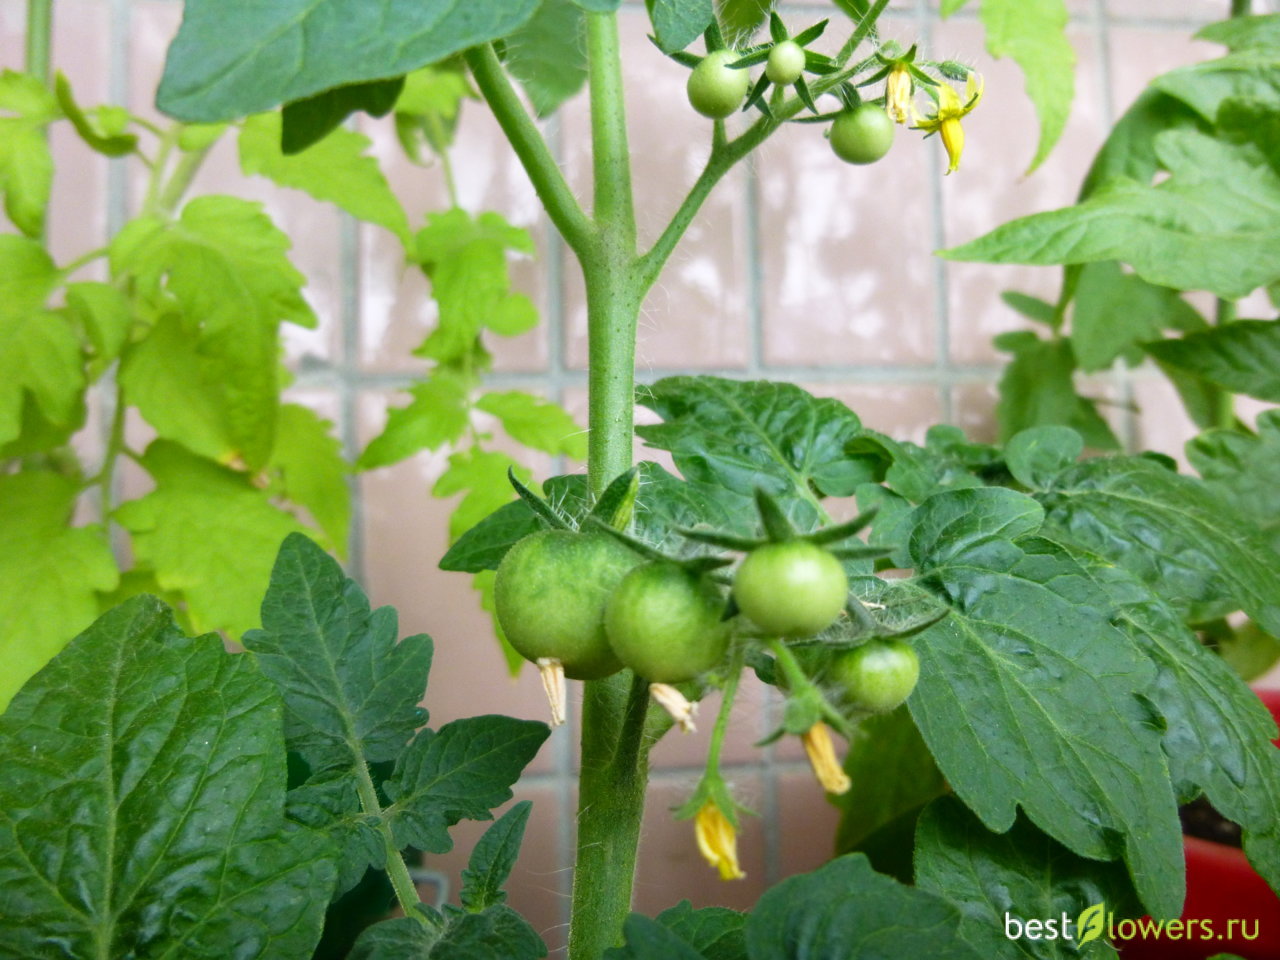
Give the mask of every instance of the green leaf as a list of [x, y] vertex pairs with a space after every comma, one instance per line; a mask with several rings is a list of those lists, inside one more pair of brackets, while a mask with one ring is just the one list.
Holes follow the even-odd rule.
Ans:
[[1042, 299], [1015, 291], [1003, 291], [1000, 296], [1003, 302], [1026, 318], [1056, 329], [1060, 324], [1054, 305]]
[[460, 901], [463, 907], [470, 912], [480, 912], [491, 906], [504, 903], [507, 898], [503, 888], [518, 856], [532, 804], [527, 800], [515, 805], [489, 828], [473, 848], [467, 868], [463, 871]]
[[299, 752], [315, 773], [336, 767], [349, 770], [359, 763], [394, 760], [426, 719], [425, 710], [419, 708], [432, 658], [431, 638], [420, 634], [397, 643], [397, 617], [389, 606], [372, 612], [365, 594], [319, 546], [300, 534], [292, 534], [281, 545], [262, 607], [263, 628], [245, 633], [242, 643], [256, 656], [265, 675], [282, 691], [286, 709], [286, 735], [290, 749]]
[[49, 202], [54, 166], [46, 135], [46, 126], [60, 115], [58, 104], [50, 91], [36, 77], [6, 69], [0, 73], [0, 146], [0, 190], [4, 195], [6, 214], [12, 223], [27, 236], [38, 239], [43, 233], [47, 206]]
[[470, 404], [468, 384], [464, 379], [438, 370], [428, 379], [415, 385], [408, 390], [413, 399], [407, 406], [390, 409], [384, 431], [371, 441], [357, 462], [357, 469], [368, 470], [396, 463], [424, 449], [433, 450], [458, 440], [467, 428]]
[[171, 441], [157, 440], [149, 446], [141, 463], [155, 481], [156, 489], [140, 499], [127, 502], [116, 510], [115, 519], [131, 533], [135, 558], [155, 571], [158, 582], [166, 590], [180, 591], [187, 601], [189, 616], [198, 630], [224, 629], [236, 636], [259, 624], [258, 603], [264, 592], [277, 549], [287, 534], [304, 531], [294, 518], [271, 505], [268, 494], [254, 485], [250, 478], [192, 454]]
[[979, 12], [986, 34], [987, 51], [995, 57], [1011, 56], [1025, 74], [1027, 92], [1035, 107], [1040, 124], [1040, 139], [1027, 173], [1034, 171], [1047, 156], [1062, 135], [1074, 95], [1075, 53], [1065, 33], [1069, 15], [1062, 0], [982, 0]]
[[667, 928], [656, 920], [634, 913], [624, 921], [623, 932], [626, 945], [608, 949], [603, 956], [603, 960], [706, 960], [705, 955], [684, 940], [678, 933]]
[[[1085, 908], [1100, 902], [1115, 915], [1140, 915], [1124, 871], [1118, 864], [1104, 864], [1081, 859], [1021, 818], [1004, 834], [992, 833], [954, 798], [944, 797], [929, 805], [918, 820], [915, 861], [917, 886], [957, 904], [964, 915], [962, 936], [981, 956], [1040, 959], [1084, 957], [1099, 960], [1118, 956], [1105, 939], [1077, 945], [1082, 935], [1075, 922]], [[1029, 920], [1053, 920], [1057, 935], [1011, 939], [1006, 917], [1016, 919], [1021, 927]], [[1070, 925], [1063, 931], [1063, 916]]]
[[970, 1], [968, 0], [941, 0], [940, 9], [941, 16], [945, 19], [961, 9]]
[[263, 175], [283, 186], [301, 190], [322, 201], [332, 202], [358, 219], [384, 227], [397, 235], [407, 247], [411, 240], [407, 216], [384, 176], [376, 159], [365, 152], [372, 142], [362, 134], [338, 128], [301, 152], [286, 155], [281, 148], [281, 114], [271, 113], [248, 117], [241, 129], [238, 144], [241, 168], [246, 175]]
[[1076, 462], [1083, 451], [1083, 441], [1079, 434], [1069, 428], [1051, 426], [1034, 428], [1021, 432], [1011, 439], [1006, 448], [1006, 460], [1009, 471], [1018, 482], [1031, 489], [1037, 489], [1048, 483], [1068, 466]]
[[784, 500], [799, 501], [811, 509], [816, 506], [815, 487], [819, 494], [853, 492], [850, 483], [867, 479], [861, 466], [846, 456], [844, 448], [862, 432], [859, 418], [837, 399], [816, 399], [795, 385], [763, 381], [745, 382], [706, 376], [665, 378], [638, 392], [638, 402], [659, 414], [665, 423], [638, 427], [636, 431], [651, 447], [669, 451], [686, 480], [723, 486], [741, 495], [752, 496], [757, 487]]
[[439, 307], [439, 326], [414, 353], [443, 363], [468, 355], [474, 348], [475, 338], [486, 328], [505, 336], [512, 336], [537, 326], [537, 313], [529, 297], [511, 292], [507, 263], [507, 251], [531, 255], [535, 251], [529, 232], [512, 226], [497, 213], [486, 212], [473, 219], [466, 211], [456, 208], [442, 213], [428, 214], [426, 227], [417, 234], [417, 258], [432, 285], [432, 293]]
[[774, 4], [773, 0], [716, 0], [715, 7], [722, 34], [731, 47], [740, 47], [746, 45], [752, 36], [765, 21]]
[[1150, 184], [1159, 169], [1155, 146], [1157, 135], [1166, 130], [1187, 127], [1204, 127], [1193, 111], [1179, 100], [1149, 86], [1138, 97], [1112, 128], [1102, 148], [1095, 157], [1078, 196], [1079, 201], [1088, 198], [1104, 183], [1114, 177], [1122, 177], [1144, 184]]
[[497, 417], [508, 435], [524, 446], [556, 455], [562, 455], [585, 461], [587, 452], [587, 434], [562, 407], [555, 403], [521, 391], [500, 392], [482, 395], [475, 404], [476, 408]]
[[369, 869], [386, 870], [386, 842], [378, 828], [379, 820], [373, 816], [366, 815], [362, 809], [356, 778], [348, 771], [329, 771], [289, 789], [286, 799], [286, 815], [290, 820], [323, 832], [337, 851], [337, 880], [331, 898], [334, 902], [358, 885]]
[[463, 533], [449, 549], [439, 563], [441, 570], [477, 573], [487, 570], [495, 570], [510, 547], [526, 536], [544, 528], [528, 505], [522, 499], [503, 505]]
[[133, 320], [130, 306], [123, 292], [113, 285], [99, 282], [80, 282], [67, 285], [65, 292], [68, 317], [84, 332], [84, 337], [92, 347], [93, 356], [90, 365], [90, 379], [100, 376], [119, 355], [127, 341]]
[[1071, 330], [1072, 348], [1082, 370], [1092, 372], [1107, 369], [1117, 357], [1123, 357], [1130, 366], [1137, 366], [1142, 360], [1141, 343], [1154, 339], [1167, 329], [1193, 331], [1205, 328], [1205, 322], [1198, 312], [1174, 290], [1153, 285], [1134, 275], [1124, 273], [1113, 260], [1084, 265], [1081, 269], [1075, 296]]
[[261, 205], [231, 197], [205, 196], [187, 203], [178, 222], [168, 223], [155, 218], [140, 218], [127, 225], [110, 243], [113, 275], [133, 278], [142, 297], [163, 305], [161, 286], [179, 302], [190, 325], [188, 331], [211, 376], [220, 381], [225, 422], [237, 456], [252, 470], [264, 466], [274, 444], [279, 390], [279, 326], [282, 320], [313, 327], [317, 320], [300, 293], [305, 279], [286, 259], [289, 241], [262, 211]]
[[460, 493], [465, 494], [451, 515], [449, 525], [450, 541], [454, 540], [510, 500], [511, 490], [507, 477], [507, 470], [514, 470], [518, 477], [527, 481], [531, 473], [505, 454], [473, 447], [450, 455], [448, 468], [437, 481], [432, 490], [433, 496], [448, 497]]
[[576, 5], [586, 11], [607, 13], [612, 12], [617, 10], [621, 4], [621, 0], [572, 0]]
[[46, 955], [52, 942], [67, 956], [191, 956], [194, 943], [203, 956], [308, 957], [319, 939], [334, 874], [331, 849], [321, 833], [286, 825], [283, 815], [286, 772], [279, 701], [250, 658], [227, 654], [219, 637], [184, 638], [173, 626], [170, 612], [153, 598], [140, 596], [107, 614], [77, 638], [15, 698], [0, 723], [0, 897], [7, 905], [0, 923], [0, 953], [13, 957]]
[[50, 472], [32, 470], [0, 476], [0, 581], [6, 586], [0, 593], [0, 658], [6, 665], [0, 673], [0, 712], [21, 685], [56, 654], [71, 637], [88, 625], [98, 613], [96, 591], [110, 591], [116, 588], [119, 576], [106, 534], [100, 526], [70, 526], [81, 486], [74, 479]]
[[109, 157], [119, 157], [128, 155], [137, 148], [137, 135], [120, 133], [112, 134], [98, 127], [76, 102], [69, 82], [62, 72], [58, 70], [55, 81], [55, 93], [62, 112], [71, 123], [82, 140], [93, 150]]
[[1200, 33], [1199, 37], [1229, 44], [1233, 49], [1226, 56], [1210, 61], [1189, 65], [1159, 76], [1152, 83], [1153, 87], [1185, 103], [1211, 124], [1216, 122], [1222, 103], [1231, 99], [1255, 101], [1275, 108], [1280, 106], [1280, 46], [1269, 40], [1267, 35], [1274, 32], [1274, 18], [1252, 18], [1238, 26], [1211, 25]]
[[346, 555], [351, 519], [351, 496], [347, 481], [349, 468], [342, 456], [342, 443], [331, 431], [333, 425], [305, 407], [286, 403], [280, 409], [280, 429], [270, 466], [280, 472], [279, 490], [291, 501], [306, 509], [324, 534], [328, 542], [341, 557]]
[[996, 346], [1013, 354], [1013, 360], [1006, 366], [999, 385], [1000, 399], [997, 408], [1001, 437], [1006, 442], [1015, 435], [1030, 428], [1051, 425], [1069, 426], [1084, 436], [1088, 445], [1097, 449], [1118, 449], [1120, 444], [1109, 426], [1097, 412], [1095, 401], [1077, 394], [1074, 383], [1075, 358], [1071, 341], [1064, 339], [1042, 340], [1030, 331], [1016, 331], [996, 337]]
[[1055, 476], [1038, 494], [1053, 535], [1129, 570], [1195, 624], [1242, 609], [1272, 634], [1280, 633], [1280, 561], [1254, 525], [1208, 492], [1198, 479], [1179, 475], [1143, 456], [1088, 459]]
[[60, 280], [56, 267], [43, 248], [28, 238], [0, 233], [0, 445], [17, 438], [22, 428], [24, 390], [30, 393], [46, 420], [55, 425], [69, 425], [80, 420], [84, 382], [79, 338], [64, 316], [43, 311], [43, 305]]
[[398, 847], [413, 846], [428, 852], [445, 853], [453, 847], [447, 829], [462, 819], [491, 820], [490, 810], [512, 799], [511, 787], [551, 732], [545, 724], [493, 715], [457, 719], [438, 730], [423, 729], [397, 759], [394, 773], [383, 785], [392, 803], [386, 812]]
[[1131, 264], [1137, 274], [1150, 283], [1175, 289], [1207, 290], [1222, 298], [1237, 299], [1280, 278], [1280, 176], [1251, 144], [1230, 144], [1193, 130], [1169, 130], [1156, 137], [1156, 152], [1161, 166], [1171, 172], [1170, 178], [1153, 187], [1121, 177], [1112, 178], [1079, 205], [1016, 219], [971, 242], [941, 253], [946, 259], [1042, 265], [1118, 260]]
[[[510, 35], [536, 12], [539, 0], [472, 0], [465, 4], [406, 4], [377, 13], [360, 0], [284, 0], [264, 6], [254, 0], [188, 0], [179, 32], [169, 49], [157, 99], [158, 108], [179, 120], [208, 122], [230, 120], [343, 85], [395, 77], [468, 48]], [[234, 35], [228, 36], [227, 23], [238, 25]]]
[[383, 920], [365, 928], [358, 936], [348, 956], [348, 960], [420, 960], [431, 957], [431, 950], [438, 942], [443, 931], [437, 925], [443, 922], [434, 909], [424, 906], [418, 908], [425, 913], [429, 910], [434, 922], [424, 924], [418, 917], [399, 917]]
[[724, 907], [711, 907], [694, 910], [689, 901], [685, 900], [659, 914], [655, 918], [658, 923], [674, 933], [685, 943], [693, 947], [707, 960], [745, 960], [746, 948], [743, 930], [746, 919], [744, 914]]
[[848, 747], [843, 766], [854, 786], [834, 801], [842, 812], [834, 847], [840, 854], [856, 850], [867, 837], [900, 815], [924, 804], [945, 792], [946, 784], [907, 710], [905, 706], [886, 715], [870, 717], [858, 725]]
[[920, 682], [909, 702], [911, 712], [942, 773], [958, 795], [992, 831], [1003, 832], [1013, 826], [1019, 806], [1039, 828], [1080, 855], [1094, 859], [1124, 858], [1144, 906], [1156, 916], [1177, 916], [1183, 897], [1183, 858], [1176, 804], [1157, 729], [1142, 698], [1155, 678], [1154, 668], [1127, 636], [1110, 624], [1110, 600], [1063, 549], [1030, 536], [1041, 526], [1042, 510], [1035, 500], [1009, 490], [992, 488], [938, 493], [915, 510], [909, 543], [912, 558], [923, 581], [952, 605], [952, 612], [912, 641], [921, 661]]
[[420, 137], [438, 154], [443, 153], [452, 143], [463, 99], [477, 99], [461, 61], [456, 58], [441, 64], [431, 65], [409, 73], [405, 78], [405, 85], [395, 105], [395, 118], [397, 134], [405, 153], [415, 162], [422, 163], [419, 145]]
[[1112, 621], [1158, 666], [1158, 680], [1148, 694], [1167, 728], [1163, 743], [1175, 789], [1184, 802], [1204, 794], [1219, 812], [1248, 831], [1266, 833], [1280, 827], [1280, 752], [1271, 744], [1277, 733], [1275, 722], [1261, 701], [1225, 661], [1199, 642], [1169, 605], [1157, 597], [1127, 571], [1099, 558], [1083, 557], [1080, 564], [1112, 600]]
[[1229, 504], [1259, 530], [1272, 549], [1280, 553], [1280, 411], [1267, 410], [1258, 417], [1256, 436], [1220, 429], [1207, 431], [1189, 441], [1186, 447], [1187, 459], [1202, 477], [1206, 487]]
[[1201, 378], [1235, 393], [1241, 393], [1271, 402], [1280, 402], [1280, 321], [1241, 320], [1225, 326], [1190, 334], [1177, 340], [1166, 340], [1145, 344], [1147, 351], [1164, 365], [1186, 370]]
[[581, 89], [587, 77], [587, 61], [585, 39], [585, 18], [580, 0], [542, 0], [534, 16], [505, 40], [507, 69], [522, 85], [538, 118], [548, 117]]
[[281, 111], [280, 150], [286, 155], [298, 154], [321, 141], [334, 131], [339, 129], [348, 116], [356, 112], [364, 112], [374, 117], [384, 117], [394, 106], [404, 86], [404, 77], [393, 78], [346, 85], [322, 91], [316, 95], [284, 103]]
[[975, 960], [980, 956], [959, 938], [961, 915], [955, 907], [932, 894], [900, 884], [873, 871], [864, 856], [857, 854], [842, 856], [811, 873], [790, 877], [767, 891], [747, 919], [745, 930], [750, 960], [770, 960], [781, 957], [838, 958], [842, 960], [871, 960], [878, 957], [928, 957], [934, 960]]
[[682, 50], [703, 34], [715, 18], [712, 0], [646, 0], [646, 5], [659, 48], [669, 54]]

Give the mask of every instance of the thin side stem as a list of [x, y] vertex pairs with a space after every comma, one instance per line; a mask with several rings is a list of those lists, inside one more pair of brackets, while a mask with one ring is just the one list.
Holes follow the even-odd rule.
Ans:
[[491, 45], [483, 45], [467, 50], [465, 59], [480, 91], [489, 105], [526, 171], [550, 218], [570, 247], [581, 256], [594, 232], [594, 226], [582, 210], [550, 152], [544, 139], [518, 97]]
[[101, 467], [96, 479], [100, 494], [100, 510], [103, 524], [109, 523], [114, 509], [114, 472], [116, 463], [125, 446], [125, 430], [127, 407], [122, 386], [117, 383], [114, 401], [114, 409], [107, 447]]
[[1230, 17], [1235, 18], [1251, 15], [1251, 0], [1231, 0], [1230, 11]]
[[427, 918], [416, 908], [421, 902], [411, 876], [396, 844], [389, 824], [385, 818], [366, 764], [361, 760], [355, 764], [358, 794], [365, 814], [377, 818], [379, 832], [383, 839], [385, 850], [386, 870], [398, 902], [406, 916], [414, 918], [424, 925], [429, 925]]
[[28, 0], [27, 11], [27, 27], [25, 47], [25, 65], [27, 73], [39, 79], [47, 86], [52, 87], [52, 22], [53, 0]]
[[160, 194], [158, 201], [158, 212], [165, 216], [171, 216], [178, 207], [214, 144], [212, 143], [200, 149], [183, 153], [174, 167], [173, 172]]

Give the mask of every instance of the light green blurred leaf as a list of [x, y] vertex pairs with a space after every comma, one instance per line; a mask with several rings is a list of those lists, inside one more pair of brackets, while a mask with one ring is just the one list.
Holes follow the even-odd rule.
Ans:
[[557, 404], [521, 391], [507, 391], [500, 393], [488, 393], [477, 399], [476, 408], [498, 418], [507, 434], [524, 446], [556, 455], [562, 455], [585, 461], [587, 452], [587, 434], [562, 407]]
[[333, 431], [333, 424], [308, 408], [294, 404], [284, 404], [280, 410], [279, 431], [270, 466], [281, 473], [279, 490], [293, 503], [305, 508], [323, 533], [328, 546], [342, 557], [346, 557], [351, 517], [351, 498], [347, 480], [350, 470], [342, 455], [342, 443]]

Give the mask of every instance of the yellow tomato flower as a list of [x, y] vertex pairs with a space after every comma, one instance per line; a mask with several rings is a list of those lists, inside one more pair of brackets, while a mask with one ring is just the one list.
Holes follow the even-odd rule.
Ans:
[[902, 63], [897, 63], [886, 78], [886, 112], [897, 124], [905, 124], [912, 109], [914, 82], [908, 67]]
[[732, 824], [713, 800], [708, 799], [697, 813], [695, 824], [695, 832], [699, 850], [711, 866], [718, 868], [722, 880], [740, 879], [746, 875], [739, 867], [736, 845], [736, 834]]
[[816, 777], [826, 792], [842, 795], [850, 789], [851, 783], [837, 759], [829, 729], [824, 723], [818, 722], [802, 735], [802, 742]]
[[961, 102], [959, 95], [950, 85], [942, 84], [938, 86], [938, 101], [935, 115], [927, 118], [916, 115], [914, 128], [924, 130], [930, 133], [939, 132], [949, 159], [947, 174], [957, 170], [964, 145], [964, 133], [959, 120], [973, 110], [981, 98], [983, 90], [983, 80], [977, 73], [969, 73], [966, 83], [965, 100]]

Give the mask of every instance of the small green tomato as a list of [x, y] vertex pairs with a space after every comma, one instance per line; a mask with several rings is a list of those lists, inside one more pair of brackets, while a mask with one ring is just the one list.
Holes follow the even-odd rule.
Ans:
[[598, 679], [622, 668], [608, 643], [604, 627], [604, 609], [609, 596], [628, 571], [641, 562], [641, 558], [612, 537], [601, 533], [580, 533], [564, 530], [545, 530], [527, 536], [512, 547], [501, 562], [495, 575], [495, 606], [498, 619], [510, 644], [532, 663], [547, 657], [561, 661], [566, 676], [575, 679]]
[[822, 631], [834, 621], [845, 605], [849, 586], [847, 576], [839, 561], [827, 550], [802, 539], [764, 545], [753, 550], [739, 566], [733, 583], [733, 595], [741, 611], [764, 631], [784, 637], [807, 637]]
[[750, 79], [745, 69], [730, 69], [727, 65], [739, 59], [739, 55], [731, 50], [718, 50], [708, 54], [691, 72], [687, 84], [687, 92], [690, 103], [698, 113], [713, 119], [723, 119], [731, 115], [739, 108], [746, 96], [750, 85]]
[[771, 82], [783, 86], [795, 83], [802, 76], [805, 66], [805, 50], [793, 40], [788, 39], [775, 44], [770, 51], [766, 65], [765, 74]]
[[871, 641], [859, 647], [843, 652], [832, 661], [825, 678], [842, 693], [850, 707], [874, 713], [888, 713], [906, 701], [916, 685], [919, 675], [919, 659], [912, 647], [900, 641]]
[[635, 568], [624, 577], [608, 600], [605, 616], [606, 633], [614, 653], [623, 664], [648, 681], [672, 684], [691, 680], [716, 666], [724, 657], [729, 639], [728, 624], [720, 620], [726, 601], [712, 582], [668, 561], [656, 560]]
[[883, 108], [866, 102], [851, 110], [844, 111], [835, 118], [830, 129], [830, 144], [836, 155], [845, 162], [862, 165], [873, 163], [882, 158], [892, 146], [895, 131], [893, 122]]

